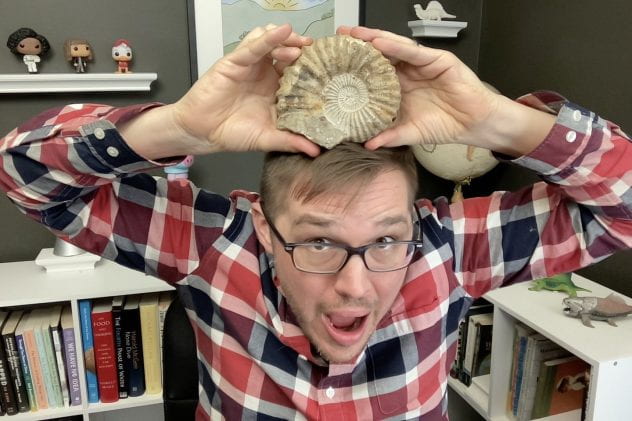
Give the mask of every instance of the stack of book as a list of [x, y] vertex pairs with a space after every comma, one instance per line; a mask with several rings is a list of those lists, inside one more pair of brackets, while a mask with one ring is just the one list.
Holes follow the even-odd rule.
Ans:
[[508, 411], [519, 421], [525, 421], [558, 414], [565, 412], [584, 408], [586, 400], [590, 375], [590, 366], [585, 362], [542, 335], [522, 323], [516, 323], [515, 329], [512, 370], [510, 388], [507, 405]]
[[458, 331], [456, 357], [451, 368], [450, 375], [469, 387], [472, 382], [472, 378], [485, 375], [490, 373], [491, 351], [492, 339], [493, 305], [484, 299], [478, 299], [473, 303], [465, 317], [460, 322]]
[[78, 405], [82, 404], [80, 388], [83, 377], [79, 371], [78, 358], [84, 356], [85, 378], [88, 394], [88, 402], [114, 402], [121, 398], [161, 392], [161, 331], [165, 313], [173, 298], [172, 291], [131, 296], [79, 301], [81, 343], [77, 345], [71, 307], [69, 303], [30, 308], [0, 309], [0, 330], [2, 338], [0, 345], [0, 415]]

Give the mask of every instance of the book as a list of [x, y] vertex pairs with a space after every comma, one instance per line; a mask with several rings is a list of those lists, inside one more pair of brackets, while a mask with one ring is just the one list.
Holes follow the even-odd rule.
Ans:
[[466, 379], [465, 373], [463, 371], [463, 363], [466, 353], [466, 346], [468, 325], [469, 317], [476, 314], [491, 313], [493, 312], [493, 305], [483, 298], [479, 298], [472, 303], [465, 316], [459, 323], [457, 343], [456, 360], [450, 372], [453, 372], [452, 376], [459, 379], [460, 381], [465, 383]]
[[174, 291], [163, 291], [159, 293], [158, 313], [159, 315], [159, 340], [160, 344], [161, 354], [162, 356], [163, 341], [163, 337], [164, 323], [168, 309], [172, 302], [174, 298]]
[[99, 401], [97, 378], [95, 362], [94, 349], [91, 315], [92, 309], [92, 301], [86, 300], [78, 300], [80, 326], [81, 330], [82, 346], [84, 361], [84, 365], [86, 380], [88, 403], [98, 403]]
[[15, 335], [16, 343], [19, 355], [26, 388], [31, 411], [34, 411], [38, 409], [38, 399], [36, 399], [36, 393], [34, 381], [33, 379], [31, 366], [29, 366], [29, 360], [27, 348], [24, 337], [24, 332], [29, 321], [30, 315], [30, 311], [25, 311], [25, 312], [18, 324], [16, 328]]
[[128, 383], [124, 365], [124, 356], [123, 335], [122, 320], [125, 297], [123, 296], [117, 296], [112, 299], [112, 318], [114, 329], [114, 343], [116, 359], [116, 365], [119, 399], [128, 398]]
[[114, 342], [114, 329], [112, 317], [112, 300], [109, 298], [96, 300], [93, 304], [91, 317], [92, 321], [94, 354], [97, 377], [97, 381], [100, 401], [104, 403], [116, 402], [119, 398], [116, 362], [116, 354]]
[[80, 380], [77, 356], [74, 325], [71, 306], [66, 304], [62, 311], [60, 322], [63, 340], [63, 352], [64, 364], [66, 371], [66, 378], [69, 395], [69, 402], [70, 406], [75, 406], [81, 404]]
[[515, 416], [517, 413], [517, 409], [520, 396], [523, 371], [527, 348], [527, 340], [528, 336], [535, 333], [533, 329], [519, 322], [514, 325], [514, 342], [513, 359], [511, 373], [511, 382], [508, 397], [508, 410]]
[[[42, 336], [45, 347], [47, 361], [50, 371], [50, 376], [52, 384], [56, 407], [63, 407], [65, 403], [62, 388], [62, 377], [65, 384], [65, 373], [63, 368], [60, 370], [58, 366], [59, 362], [52, 332], [53, 324], [58, 326], [61, 315], [62, 305], [54, 305], [47, 307], [42, 320]], [[59, 352], [62, 350], [59, 347]]]
[[517, 418], [520, 421], [527, 421], [531, 419], [535, 401], [537, 385], [539, 378], [540, 367], [543, 361], [568, 356], [569, 352], [547, 338], [541, 334], [537, 333], [527, 336], [527, 348], [525, 365], [522, 378], [522, 392], [518, 403]]
[[[8, 363], [4, 349], [4, 347], [0, 345], [0, 400], [2, 403], [4, 412], [9, 415], [13, 415], [18, 413], [17, 403], [10, 376]], [[0, 330], [4, 326], [5, 322], [9, 315], [9, 312], [4, 311], [0, 311]]]
[[53, 353], [54, 353], [50, 339], [48, 327], [48, 323], [50, 307], [43, 307], [32, 310], [31, 316], [34, 324], [33, 329], [41, 368], [46, 390], [46, 394], [48, 401], [48, 407], [53, 408], [62, 406], [60, 389], [59, 388], [59, 382]]
[[122, 321], [122, 335], [124, 351], [123, 357], [128, 389], [128, 396], [139, 396], [145, 393], [145, 381], [141, 330], [140, 311], [139, 307], [140, 299], [140, 295], [132, 295], [127, 297], [123, 308]]
[[491, 327], [493, 321], [493, 317], [492, 313], [482, 313], [480, 314], [473, 314], [469, 316], [465, 349], [465, 353], [461, 375], [461, 380], [466, 386], [470, 386], [473, 375], [474, 360], [476, 351], [479, 343], [480, 343], [480, 332], [481, 326], [487, 326]]
[[11, 381], [15, 395], [18, 412], [26, 412], [30, 410], [30, 405], [18, 349], [15, 334], [16, 329], [21, 319], [24, 314], [24, 310], [13, 310], [10, 314], [2, 328], [1, 333], [10, 375]]
[[590, 376], [590, 366], [584, 361], [575, 356], [567, 357], [544, 361], [542, 370], [543, 382], [543, 391], [541, 394], [542, 399], [535, 404], [532, 415], [535, 418], [550, 416], [582, 408], [585, 401], [585, 392]]
[[70, 400], [67, 380], [65, 363], [63, 353], [63, 339], [60, 325], [63, 308], [62, 304], [52, 307], [49, 320], [49, 332], [53, 347], [61, 394], [62, 406], [70, 405]]
[[148, 293], [142, 295], [139, 305], [140, 313], [141, 329], [145, 382], [146, 392], [150, 394], [156, 394], [161, 392], [162, 388], [162, 381], [159, 333], [159, 315], [158, 313], [159, 293]]

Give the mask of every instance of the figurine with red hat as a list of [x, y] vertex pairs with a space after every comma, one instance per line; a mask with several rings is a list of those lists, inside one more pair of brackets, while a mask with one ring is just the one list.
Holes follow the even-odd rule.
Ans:
[[129, 64], [132, 59], [132, 49], [130, 44], [128, 40], [124, 39], [117, 39], [112, 48], [112, 57], [117, 63], [118, 67], [116, 73], [132, 73], [129, 69]]

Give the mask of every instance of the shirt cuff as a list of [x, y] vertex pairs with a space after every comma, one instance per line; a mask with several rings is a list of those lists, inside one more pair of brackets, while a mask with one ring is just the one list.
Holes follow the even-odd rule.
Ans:
[[127, 121], [142, 112], [160, 105], [156, 103], [137, 105], [115, 109], [102, 118], [80, 126], [79, 131], [85, 142], [86, 147], [97, 161], [108, 168], [113, 172], [121, 174], [139, 172], [160, 167], [165, 167], [177, 164], [183, 160], [184, 156], [167, 158], [155, 161], [145, 159], [131, 149], [117, 130], [116, 125]]
[[520, 97], [517, 101], [523, 104], [558, 116], [555, 124], [547, 136], [539, 146], [529, 154], [509, 161], [547, 176], [558, 174], [566, 168], [575, 167], [580, 164], [583, 156], [589, 148], [594, 134], [602, 135], [608, 128], [608, 122], [590, 111], [566, 100], [563, 96], [553, 92], [542, 91]]

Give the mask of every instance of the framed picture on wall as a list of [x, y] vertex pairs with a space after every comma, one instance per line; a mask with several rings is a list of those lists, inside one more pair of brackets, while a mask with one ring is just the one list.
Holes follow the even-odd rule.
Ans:
[[245, 35], [253, 28], [271, 23], [278, 24], [291, 23], [295, 32], [317, 38], [334, 34], [338, 25], [357, 25], [360, 21], [360, 4], [363, 0], [188, 0], [192, 67], [192, 80], [195, 80], [225, 54], [233, 50]]

